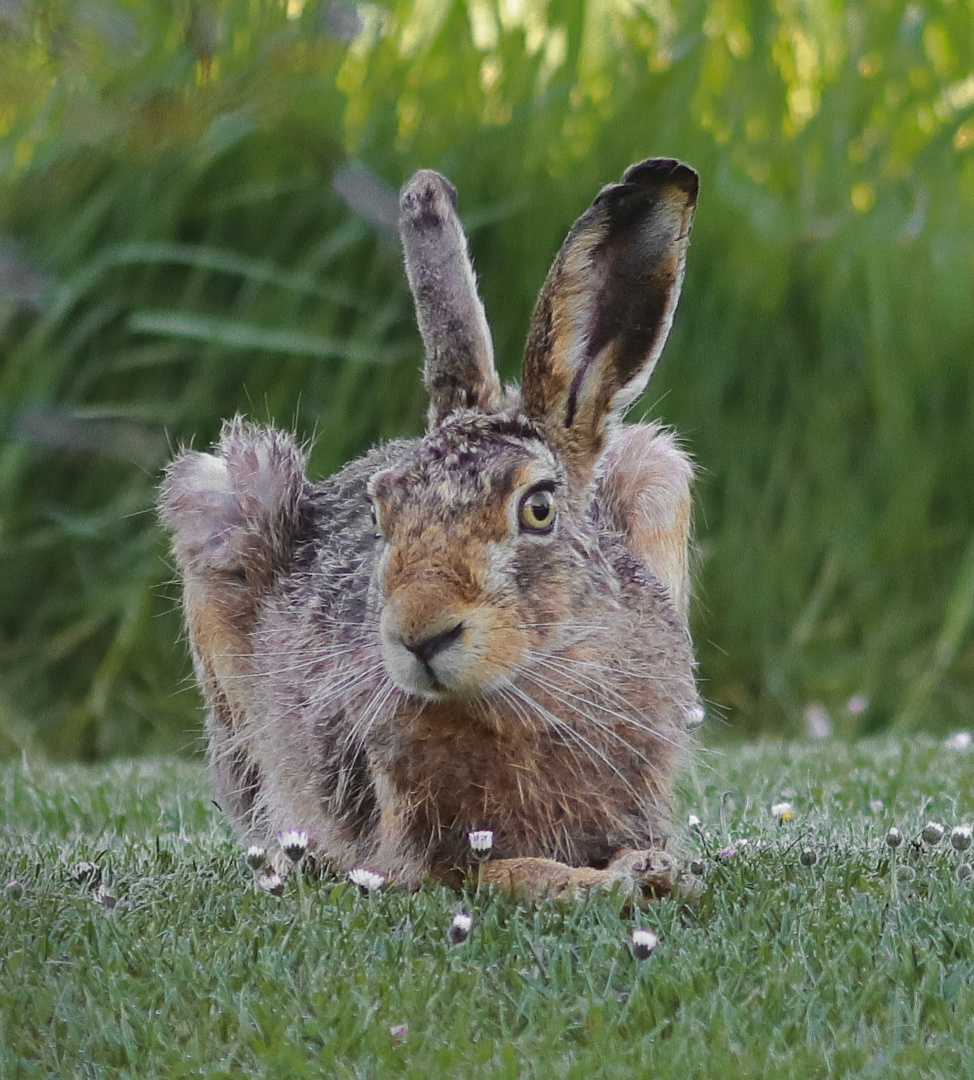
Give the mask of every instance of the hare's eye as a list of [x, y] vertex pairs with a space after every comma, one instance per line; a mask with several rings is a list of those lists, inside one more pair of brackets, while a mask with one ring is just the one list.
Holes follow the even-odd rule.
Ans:
[[372, 526], [375, 537], [379, 538], [381, 535], [378, 522], [378, 513], [374, 502], [370, 502], [369, 506]]
[[543, 534], [552, 531], [555, 519], [555, 500], [552, 490], [547, 486], [530, 489], [522, 498], [519, 511], [519, 524], [522, 531]]

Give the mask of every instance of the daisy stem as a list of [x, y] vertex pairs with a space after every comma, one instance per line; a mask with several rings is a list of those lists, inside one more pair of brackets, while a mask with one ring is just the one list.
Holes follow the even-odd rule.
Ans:
[[294, 865], [293, 869], [296, 879], [300, 910], [303, 921], [308, 922], [310, 918], [309, 904], [309, 900], [304, 881], [304, 873], [302, 867], [302, 863], [300, 860]]

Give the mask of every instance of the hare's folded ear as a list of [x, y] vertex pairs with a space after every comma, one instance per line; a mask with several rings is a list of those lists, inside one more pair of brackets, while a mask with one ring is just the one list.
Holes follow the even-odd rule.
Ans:
[[406, 272], [415, 303], [417, 319], [425, 350], [424, 379], [430, 398], [429, 419], [431, 426], [458, 408], [490, 408], [500, 398], [500, 383], [494, 367], [491, 337], [467, 248], [467, 242], [456, 211], [456, 191], [448, 181], [436, 172], [422, 169], [401, 189], [399, 230], [404, 252]]
[[697, 174], [689, 167], [671, 159], [651, 159], [628, 168], [621, 183], [606, 187], [572, 228], [547, 277], [534, 312], [523, 368], [524, 410], [544, 427], [549, 442], [563, 457], [576, 483], [586, 483], [606, 445], [608, 429], [645, 388], [669, 332], [682, 283], [685, 257], [698, 188]]

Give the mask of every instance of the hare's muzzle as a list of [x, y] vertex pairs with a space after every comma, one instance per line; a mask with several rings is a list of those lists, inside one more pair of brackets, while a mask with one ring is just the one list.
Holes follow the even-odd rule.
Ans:
[[430, 610], [429, 597], [410, 589], [387, 603], [382, 614], [380, 626], [383, 658], [388, 672], [394, 683], [404, 691], [438, 699], [451, 693], [463, 692], [469, 681], [466, 672], [468, 661], [466, 650], [468, 633], [463, 613], [453, 610]]
[[381, 648], [385, 665], [391, 680], [402, 690], [433, 700], [478, 696], [488, 691], [505, 675], [507, 665], [499, 662], [504, 651], [489, 610], [460, 604], [444, 606], [442, 589], [436, 596], [424, 589], [406, 589], [386, 603], [380, 621]]
[[465, 626], [461, 620], [451, 627], [420, 638], [419, 640], [410, 640], [404, 637], [401, 640], [406, 649], [414, 655], [425, 667], [430, 668], [433, 661], [442, 653], [446, 651], [455, 643], [460, 642]]

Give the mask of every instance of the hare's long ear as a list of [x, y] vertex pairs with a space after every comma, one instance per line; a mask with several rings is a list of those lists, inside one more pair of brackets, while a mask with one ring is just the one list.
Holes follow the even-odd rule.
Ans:
[[544, 427], [549, 442], [563, 457], [575, 483], [585, 485], [606, 445], [610, 427], [645, 388], [669, 332], [682, 283], [685, 257], [698, 188], [697, 173], [672, 159], [651, 159], [629, 167], [620, 183], [606, 187], [572, 228], [547, 277], [534, 312], [523, 367], [524, 410]]
[[425, 350], [424, 379], [430, 398], [429, 423], [433, 425], [458, 408], [490, 408], [500, 397], [500, 383], [494, 367], [492, 343], [484, 309], [480, 299], [463, 229], [456, 212], [456, 191], [448, 181], [436, 172], [422, 169], [401, 189], [399, 229], [404, 251], [406, 272], [415, 303], [417, 319]]

